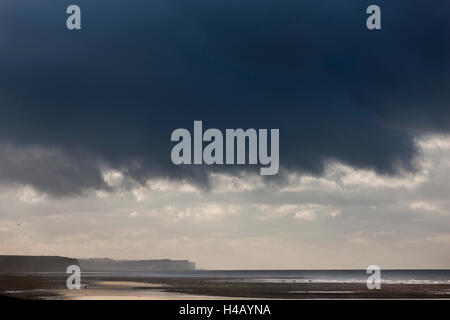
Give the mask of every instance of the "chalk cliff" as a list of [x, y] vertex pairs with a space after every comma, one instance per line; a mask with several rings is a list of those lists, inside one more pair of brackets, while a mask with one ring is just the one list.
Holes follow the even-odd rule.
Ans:
[[103, 271], [132, 271], [136, 272], [155, 271], [180, 271], [195, 270], [195, 263], [185, 260], [171, 260], [167, 259], [157, 260], [123, 260], [101, 259], [80, 259], [80, 266], [82, 271], [94, 271], [98, 272]]

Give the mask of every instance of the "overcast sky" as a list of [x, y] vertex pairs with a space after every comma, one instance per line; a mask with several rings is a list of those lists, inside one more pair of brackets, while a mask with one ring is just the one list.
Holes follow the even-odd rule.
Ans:
[[[297, 1], [282, 4], [275, 0], [184, 1], [180, 0], [124, 1], [75, 1], [82, 9], [82, 31], [68, 31], [65, 23], [67, 6], [74, 1], [37, 0], [2, 0], [0, 12], [0, 254], [54, 254], [77, 257], [150, 258], [190, 259], [200, 268], [228, 269], [309, 268], [365, 268], [372, 263], [384, 268], [450, 268], [450, 200], [450, 34], [450, 2], [415, 0], [407, 2], [377, 1], [382, 11], [382, 30], [370, 31], [365, 28], [366, 8], [372, 1]], [[175, 166], [170, 159], [170, 133], [177, 128], [193, 129], [193, 120], [202, 120], [205, 128], [280, 128], [280, 172], [276, 177], [260, 177], [259, 166]]]

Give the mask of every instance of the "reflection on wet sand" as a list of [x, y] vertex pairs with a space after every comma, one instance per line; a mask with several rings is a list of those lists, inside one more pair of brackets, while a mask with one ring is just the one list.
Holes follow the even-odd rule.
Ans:
[[99, 282], [94, 282], [80, 290], [55, 290], [57, 299], [80, 300], [217, 300], [240, 299], [249, 299], [247, 298], [234, 298], [214, 296], [194, 295], [182, 293], [168, 292], [163, 288], [167, 285], [162, 284], [127, 281], [97, 281]]

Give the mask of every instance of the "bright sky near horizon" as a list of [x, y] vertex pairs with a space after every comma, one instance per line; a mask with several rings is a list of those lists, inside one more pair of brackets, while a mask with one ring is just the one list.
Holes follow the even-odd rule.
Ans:
[[[384, 268], [448, 268], [450, 264], [448, 250], [450, 243], [450, 201], [447, 196], [450, 190], [450, 137], [439, 136], [422, 139], [419, 143], [422, 153], [417, 160], [420, 170], [400, 176], [383, 176], [367, 170], [358, 170], [341, 164], [330, 163], [323, 177], [291, 175], [285, 183], [266, 186], [259, 174], [238, 176], [212, 174], [211, 190], [203, 190], [187, 182], [179, 182], [162, 179], [149, 179], [144, 186], [130, 180], [118, 171], [104, 170], [103, 176], [107, 184], [113, 188], [109, 191], [93, 191], [77, 197], [52, 198], [29, 187], [2, 186], [0, 201], [2, 216], [0, 223], [0, 253], [5, 254], [52, 254], [77, 257], [108, 257], [133, 259], [158, 258], [189, 259], [196, 262], [198, 268], [223, 269], [364, 268], [371, 264], [377, 264]], [[15, 154], [26, 153], [27, 150], [14, 149]]]

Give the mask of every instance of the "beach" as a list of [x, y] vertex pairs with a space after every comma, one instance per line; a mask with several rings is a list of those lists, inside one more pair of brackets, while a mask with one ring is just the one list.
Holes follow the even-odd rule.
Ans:
[[0, 275], [0, 294], [12, 297], [29, 299], [64, 300], [222, 300], [231, 299], [235, 300], [254, 299], [450, 299], [450, 283], [384, 283], [380, 290], [369, 290], [365, 283], [336, 283], [302, 282], [271, 279], [262, 279], [195, 277], [145, 277], [92, 275], [83, 279], [81, 290], [70, 290], [66, 288], [66, 275], [28, 275]]

